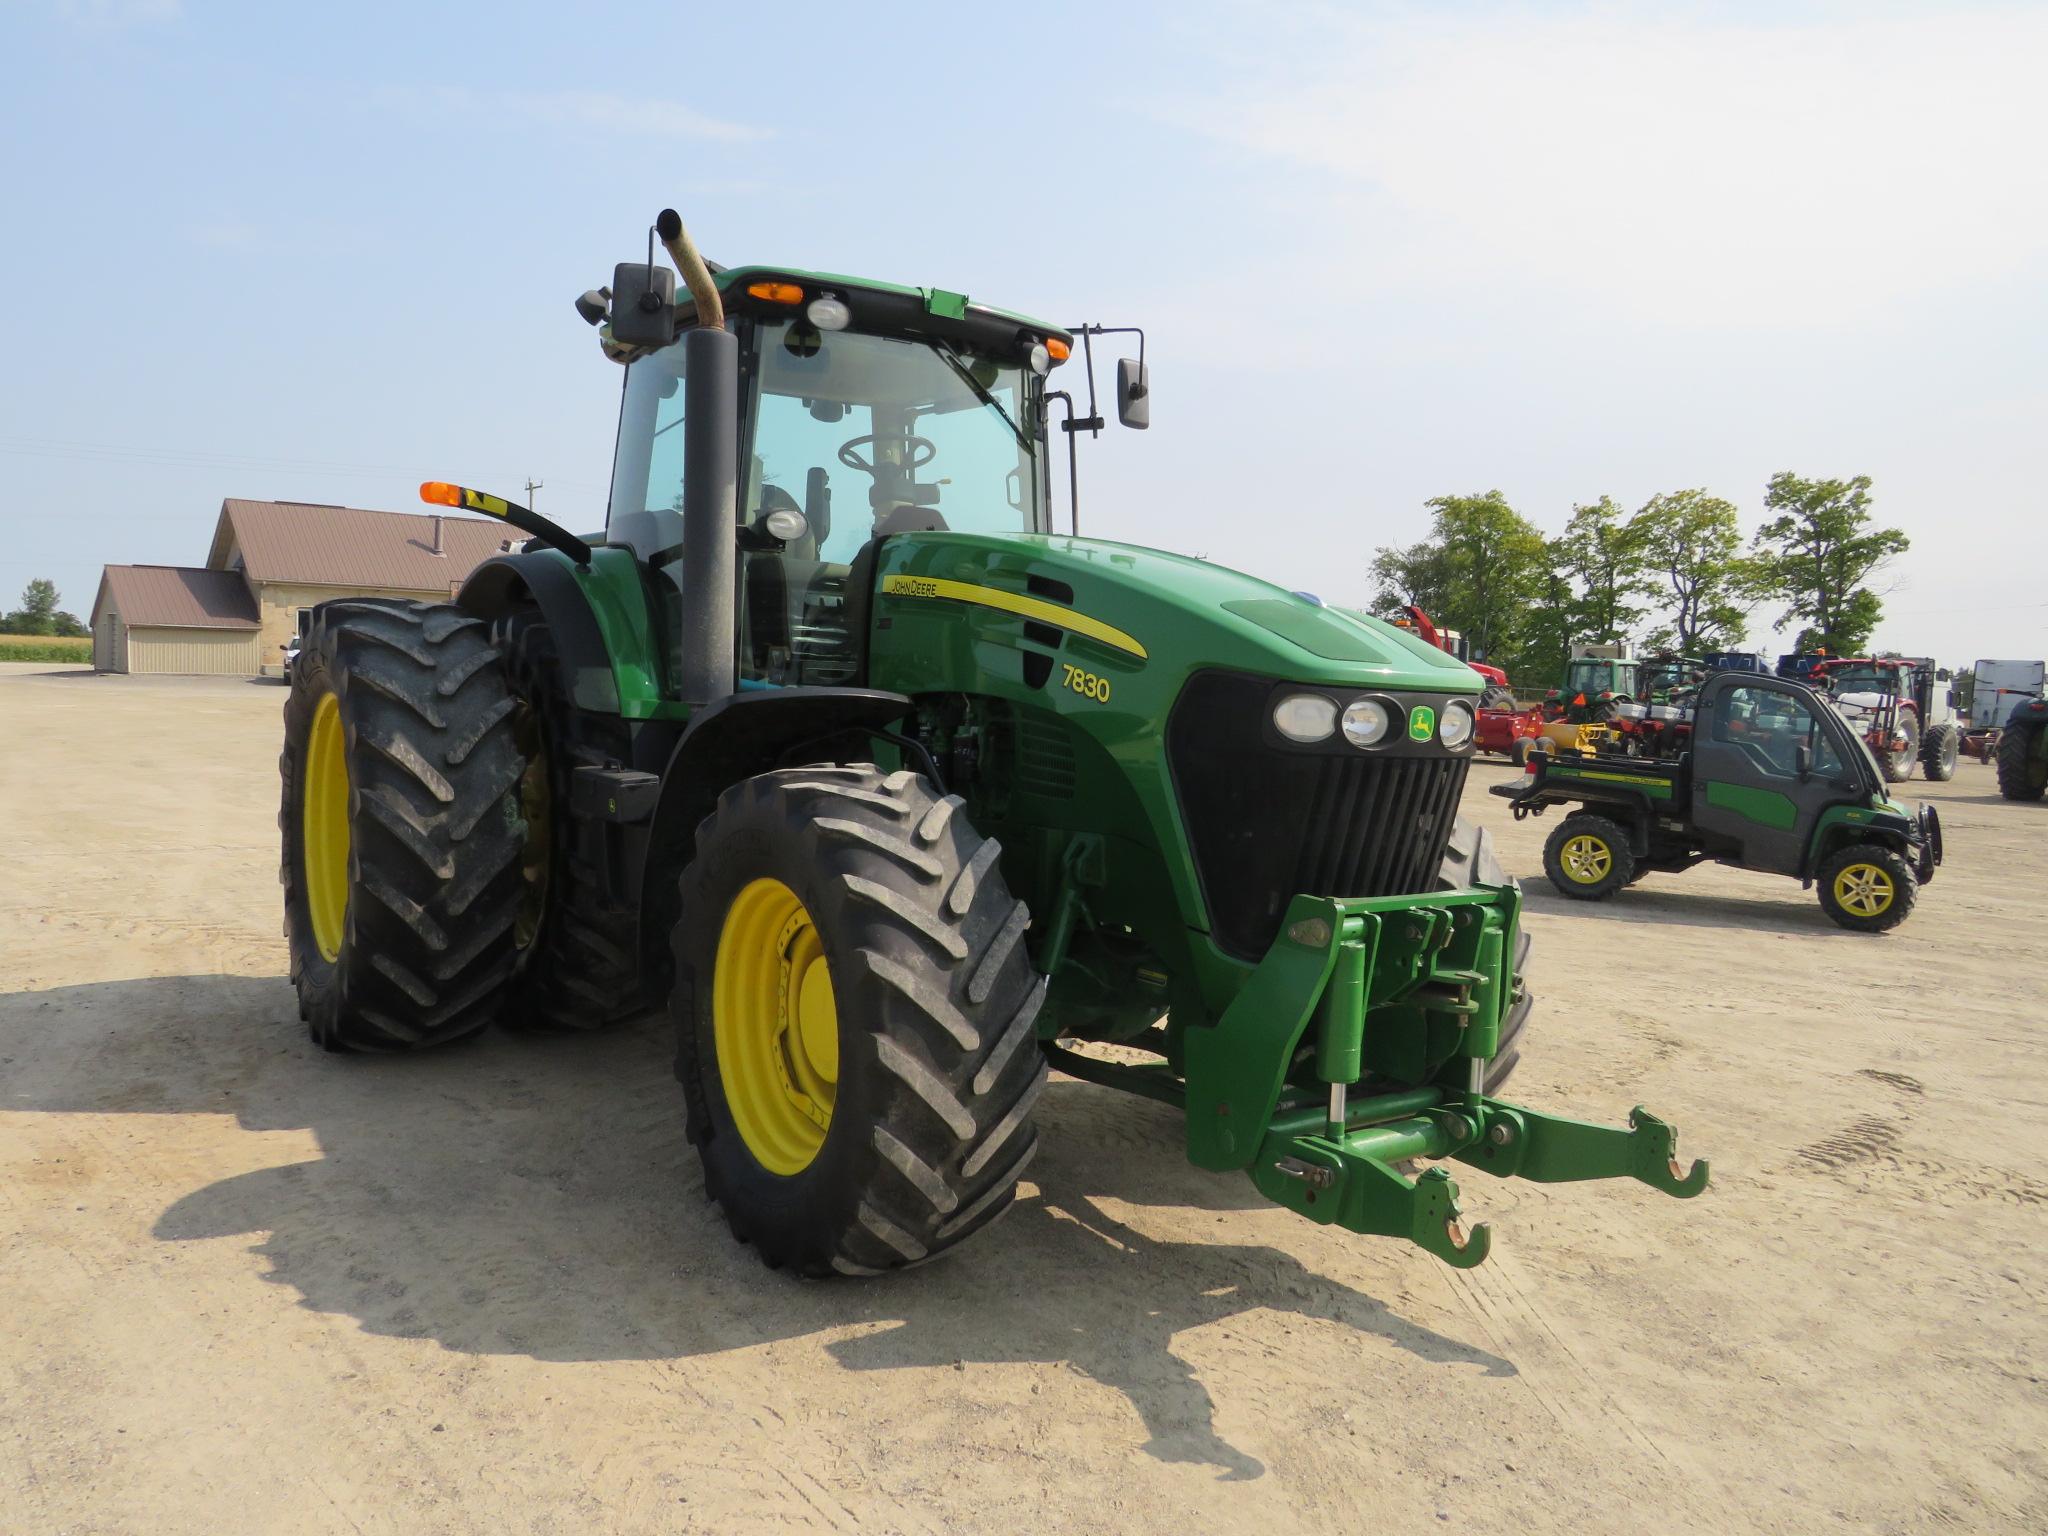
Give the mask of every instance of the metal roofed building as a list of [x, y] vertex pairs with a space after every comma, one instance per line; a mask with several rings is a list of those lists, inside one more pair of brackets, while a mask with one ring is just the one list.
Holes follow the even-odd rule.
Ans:
[[230, 498], [223, 502], [205, 567], [107, 565], [92, 610], [94, 666], [102, 671], [256, 676], [281, 672], [284, 646], [305, 631], [315, 604], [347, 596], [376, 596], [445, 602], [478, 564], [501, 549], [506, 537], [502, 525], [475, 519]]

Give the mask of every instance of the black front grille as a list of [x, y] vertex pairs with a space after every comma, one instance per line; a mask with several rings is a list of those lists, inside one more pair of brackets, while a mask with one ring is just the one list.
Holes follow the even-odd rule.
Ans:
[[1261, 957], [1276, 935], [1288, 902], [1296, 894], [1349, 897], [1409, 894], [1434, 888], [1465, 779], [1469, 758], [1442, 754], [1291, 750], [1274, 744], [1265, 723], [1275, 687], [1270, 679], [1210, 671], [1191, 680], [1174, 710], [1168, 729], [1169, 762], [1218, 944], [1242, 958]]

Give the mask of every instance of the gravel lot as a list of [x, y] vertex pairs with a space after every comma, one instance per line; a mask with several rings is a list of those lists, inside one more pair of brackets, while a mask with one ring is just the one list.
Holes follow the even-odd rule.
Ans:
[[1539, 875], [1540, 822], [1514, 827], [1485, 788], [1512, 770], [1480, 765], [1466, 801], [1527, 880], [1539, 1009], [1515, 1095], [1603, 1121], [1645, 1102], [1715, 1166], [1710, 1193], [1684, 1204], [1629, 1184], [1538, 1188], [1461, 1174], [1470, 1214], [1495, 1221], [1494, 1260], [1461, 1275], [1402, 1245], [1316, 1229], [1184, 1164], [1172, 1113], [1061, 1079], [1042, 1100], [1046, 1143], [1015, 1212], [950, 1262], [876, 1283], [801, 1284], [763, 1270], [704, 1201], [658, 1021], [590, 1041], [484, 1040], [420, 1060], [329, 1058], [305, 1040], [284, 975], [274, 825], [281, 688], [0, 666], [0, 1298], [0, 1530], [25, 1532], [1042, 1531], [1510, 1530], [2038, 1531], [2048, 1526], [2048, 1281], [2048, 1089], [2037, 1013], [2048, 941], [2039, 865], [2048, 808], [1998, 801], [1987, 768], [1965, 761], [1952, 784], [1907, 787], [1941, 806], [1950, 861], [1904, 929], [1881, 939], [1840, 933], [1791, 882], [1719, 869], [1652, 878], [1603, 909], [1566, 908]]

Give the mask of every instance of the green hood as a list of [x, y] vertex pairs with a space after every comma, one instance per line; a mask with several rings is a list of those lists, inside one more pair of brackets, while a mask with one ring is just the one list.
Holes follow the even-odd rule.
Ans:
[[[1125, 646], [1078, 640], [1075, 653], [1178, 678], [1210, 666], [1312, 683], [1478, 694], [1483, 680], [1462, 662], [1392, 624], [1341, 613], [1224, 566], [1138, 546], [1069, 536], [930, 533], [900, 536], [883, 547], [877, 612], [888, 613], [891, 576], [960, 583], [1055, 604], [1097, 624], [1111, 627], [1143, 649], [1142, 658]], [[977, 632], [1021, 629], [1021, 620], [984, 607]]]

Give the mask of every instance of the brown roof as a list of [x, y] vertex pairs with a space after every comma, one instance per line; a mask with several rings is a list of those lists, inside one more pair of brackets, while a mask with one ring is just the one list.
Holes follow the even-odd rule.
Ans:
[[508, 533], [521, 537], [501, 524], [470, 518], [441, 517], [443, 554], [434, 554], [434, 516], [322, 505], [229, 499], [225, 499], [207, 565], [217, 569], [227, 566], [231, 550], [238, 550], [250, 580], [446, 593], [484, 559], [498, 552]]
[[95, 624], [102, 610], [110, 604], [130, 627], [164, 626], [254, 630], [260, 626], [256, 605], [247, 584], [237, 573], [207, 569], [138, 565], [107, 565], [94, 607]]

